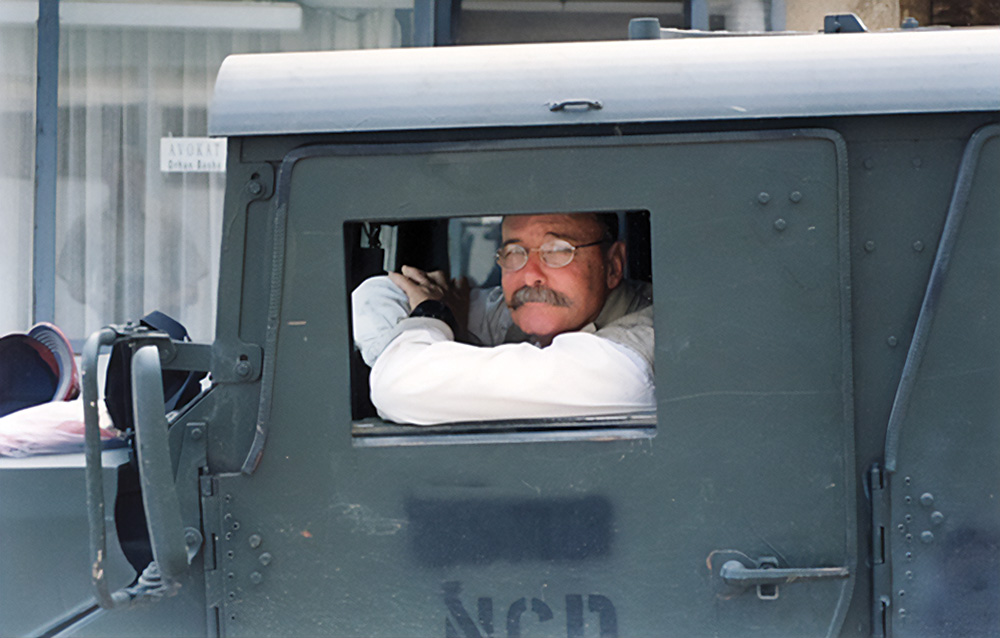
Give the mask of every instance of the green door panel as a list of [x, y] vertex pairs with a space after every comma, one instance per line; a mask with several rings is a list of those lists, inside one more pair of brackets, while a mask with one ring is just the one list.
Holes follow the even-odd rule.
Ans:
[[[206, 589], [223, 635], [440, 636], [819, 636], [837, 634], [849, 601], [856, 565], [845, 156], [842, 141], [833, 133], [819, 130], [483, 145], [308, 149], [287, 160], [276, 191], [287, 217], [273, 360], [266, 444], [254, 473], [219, 475], [204, 503], [206, 529], [215, 537], [216, 569], [206, 572]], [[342, 232], [346, 221], [596, 210], [649, 210], [656, 314], [657, 421], [650, 437], [552, 441], [526, 434], [506, 442], [446, 439], [439, 444], [360, 447], [351, 436], [349, 309]], [[774, 557], [780, 567], [848, 567], [850, 578], [780, 585], [770, 600], [725, 589], [716, 575], [721, 556]]]
[[897, 466], [891, 481], [891, 523], [888, 535], [891, 546], [893, 587], [890, 614], [893, 636], [980, 636], [1000, 634], [1000, 609], [995, 598], [1000, 576], [1000, 437], [996, 425], [1000, 419], [1000, 250], [1000, 127], [994, 126], [980, 131], [970, 144], [957, 180], [972, 179], [966, 204], [948, 212], [962, 216], [922, 354], [906, 413], [899, 430]]

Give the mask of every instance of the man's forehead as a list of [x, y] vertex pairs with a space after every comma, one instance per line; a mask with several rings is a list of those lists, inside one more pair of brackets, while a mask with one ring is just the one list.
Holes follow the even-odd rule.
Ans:
[[599, 222], [593, 214], [543, 214], [539, 215], [528, 215], [508, 216], [504, 217], [502, 225], [502, 233], [504, 241], [511, 239], [519, 239], [523, 235], [537, 234], [568, 238], [580, 238], [585, 235], [600, 231], [601, 227]]

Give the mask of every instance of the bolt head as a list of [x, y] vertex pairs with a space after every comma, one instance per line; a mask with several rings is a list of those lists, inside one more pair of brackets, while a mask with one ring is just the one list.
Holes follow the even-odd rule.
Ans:
[[763, 204], [767, 204], [770, 200], [770, 194], [766, 192], [761, 192], [758, 196], [759, 203]]
[[788, 223], [782, 218], [778, 218], [774, 223], [774, 227], [776, 231], [780, 232], [786, 229]]
[[234, 371], [236, 375], [242, 378], [248, 378], [252, 372], [252, 366], [248, 361], [242, 360], [236, 363], [234, 367]]

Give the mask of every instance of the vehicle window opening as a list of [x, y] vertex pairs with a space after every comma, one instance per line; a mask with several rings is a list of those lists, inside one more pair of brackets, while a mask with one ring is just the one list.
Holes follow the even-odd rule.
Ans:
[[[344, 224], [346, 275], [349, 294], [369, 278], [401, 271], [403, 266], [415, 267], [426, 273], [441, 270], [452, 280], [465, 278], [478, 295], [493, 289], [494, 300], [499, 297], [502, 271], [495, 256], [503, 241], [502, 230], [503, 214], [416, 219], [401, 221], [352, 221]], [[351, 350], [351, 393], [353, 432], [355, 436], [410, 435], [551, 430], [581, 430], [629, 426], [651, 429], [655, 422], [655, 410], [651, 405], [636, 422], [636, 414], [582, 416], [533, 418], [509, 418], [498, 412], [496, 418], [452, 421], [418, 427], [381, 418], [371, 400], [370, 369], [356, 343]], [[649, 211], [621, 211], [599, 218], [606, 227], [617, 219], [614, 235], [625, 245], [620, 296], [640, 290], [649, 306], [652, 299], [652, 274]], [[608, 251], [611, 242], [602, 235], [599, 250]], [[572, 252], [583, 256], [588, 248], [582, 245]], [[470, 336], [461, 339], [478, 346], [470, 328]], [[651, 360], [652, 346], [650, 337], [649, 351]]]

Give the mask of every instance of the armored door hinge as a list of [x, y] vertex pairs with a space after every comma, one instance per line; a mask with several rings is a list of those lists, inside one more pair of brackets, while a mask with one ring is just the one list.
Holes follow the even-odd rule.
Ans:
[[870, 553], [872, 568], [872, 635], [876, 638], [888, 638], [891, 634], [891, 592], [892, 584], [890, 542], [891, 513], [889, 491], [889, 476], [876, 463], [869, 472], [869, 480], [871, 499], [871, 516], [872, 520]]

